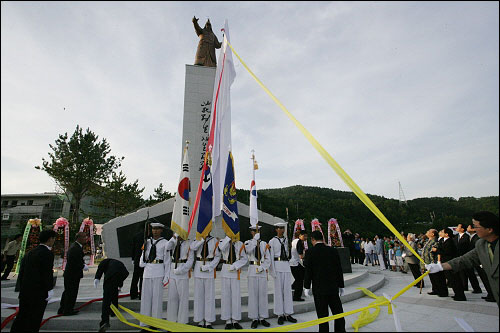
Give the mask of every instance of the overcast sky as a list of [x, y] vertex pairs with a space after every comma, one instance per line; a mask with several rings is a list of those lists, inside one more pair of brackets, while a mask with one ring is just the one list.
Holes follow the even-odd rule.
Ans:
[[[198, 42], [191, 20], [194, 14], [203, 26], [208, 16], [220, 41], [225, 18], [229, 23], [232, 45], [251, 69], [300, 122], [307, 128], [360, 187], [366, 193], [399, 199], [399, 180], [407, 200], [422, 197], [490, 196], [499, 194], [499, 2], [306, 2], [243, 3], [239, 2], [1, 2], [1, 194], [36, 193], [55, 190], [55, 184], [45, 172], [35, 169], [47, 155], [59, 134], [73, 134], [77, 124], [109, 141], [113, 156], [125, 156], [122, 169], [130, 183], [138, 179], [146, 197], [162, 182], [169, 192], [175, 192], [180, 172], [185, 71], [185, 64], [193, 64]], [[317, 186], [350, 191], [280, 109], [263, 91], [235, 58], [236, 78], [232, 87], [232, 144], [238, 188], [249, 189], [251, 178], [251, 149], [260, 165], [256, 175], [257, 189], [274, 188], [296, 185]]]

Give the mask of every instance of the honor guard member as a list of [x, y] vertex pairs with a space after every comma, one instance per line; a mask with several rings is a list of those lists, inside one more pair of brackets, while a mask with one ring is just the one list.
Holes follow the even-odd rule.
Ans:
[[169, 241], [168, 248], [172, 251], [171, 268], [168, 296], [167, 319], [169, 321], [187, 324], [188, 322], [189, 306], [189, 284], [190, 272], [189, 272], [193, 265], [194, 259], [193, 251], [190, 250], [190, 241], [183, 239], [175, 233], [173, 237]]
[[270, 272], [274, 279], [274, 287], [275, 291], [274, 300], [274, 312], [278, 317], [278, 324], [282, 325], [285, 320], [294, 323], [298, 321], [290, 315], [293, 314], [293, 304], [291, 284], [291, 271], [289, 261], [288, 241], [285, 235], [285, 229], [286, 223], [281, 222], [274, 224], [277, 235], [269, 241], [271, 256], [271, 265]]
[[218, 248], [218, 240], [208, 234], [207, 238], [191, 242], [191, 251], [194, 251], [195, 260], [194, 273], [194, 321], [199, 323], [198, 327], [212, 328], [211, 323], [215, 322], [215, 286], [216, 268], [220, 260], [220, 251]]
[[233, 242], [229, 236], [227, 236], [219, 242], [219, 247], [222, 257], [221, 261], [223, 264], [221, 272], [221, 276], [222, 280], [221, 285], [221, 319], [226, 321], [225, 329], [242, 329], [242, 326], [238, 322], [241, 318], [241, 303], [240, 278], [241, 268], [247, 264], [248, 260], [243, 243], [240, 241]]
[[245, 242], [245, 250], [247, 254], [249, 262], [249, 266], [247, 275], [248, 285], [248, 317], [252, 319], [251, 328], [256, 329], [259, 323], [266, 327], [271, 325], [264, 319], [268, 318], [268, 297], [267, 293], [268, 289], [267, 280], [267, 271], [271, 264], [271, 260], [269, 247], [265, 241], [261, 241], [259, 231], [260, 227], [258, 225], [249, 227], [253, 238]]
[[[152, 231], [153, 236], [148, 239], [140, 259], [139, 265], [144, 268], [142, 289], [141, 292], [141, 301], [140, 314], [162, 319], [163, 290], [164, 285], [168, 282], [170, 273], [171, 255], [169, 250], [167, 249], [168, 241], [161, 236], [164, 226], [162, 223], [151, 223]], [[141, 322], [140, 326], [147, 326]]]

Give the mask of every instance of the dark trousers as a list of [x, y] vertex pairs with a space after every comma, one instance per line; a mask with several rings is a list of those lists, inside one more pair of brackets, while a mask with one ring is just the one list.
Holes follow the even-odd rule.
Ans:
[[291, 271], [294, 278], [294, 282], [292, 284], [292, 289], [294, 290], [293, 297], [294, 300], [300, 299], [302, 295], [303, 287], [303, 282], [304, 278], [305, 270], [303, 266], [299, 264], [298, 266], [291, 266]]
[[459, 273], [461, 280], [463, 288], [463, 290], [468, 291], [468, 282], [469, 280], [474, 291], [480, 291], [481, 289], [473, 268], [471, 269], [465, 269], [460, 271]]
[[44, 297], [40, 298], [28, 298], [30, 299], [22, 298], [19, 301], [19, 312], [14, 321], [11, 328], [10, 332], [38, 332], [42, 321], [47, 302]]
[[448, 290], [446, 278], [443, 270], [439, 272], [434, 274], [429, 274], [429, 277], [431, 277], [431, 281], [433, 285], [433, 288], [436, 287], [436, 291], [439, 295], [444, 296], [448, 296]]
[[[131, 283], [130, 292], [130, 297], [133, 298], [137, 298], [139, 294], [139, 291], [142, 290], [142, 285], [144, 268], [142, 268], [137, 264], [136, 266], [134, 263], [134, 269]], [[139, 288], [138, 290], [138, 286], [139, 284]]]
[[[413, 275], [415, 279], [419, 278], [421, 276], [419, 267], [421, 266], [418, 264], [410, 264], [410, 263], [408, 264]], [[421, 281], [422, 285], [422, 289], [425, 285], [423, 279]], [[418, 287], [420, 287], [420, 283], [419, 283], [415, 285]]]
[[[6, 261], [4, 263], [2, 260], [1, 271], [2, 273], [3, 271], [3, 274], [1, 278], [3, 280], [7, 279], [14, 266], [15, 256], [11, 256], [7, 255], [6, 257]], [[4, 273], [4, 271], [6, 265], [6, 269]]]
[[58, 312], [59, 313], [67, 314], [73, 312], [78, 293], [79, 288], [80, 278], [68, 277], [64, 277], [64, 290], [61, 299], [60, 306]]
[[118, 279], [114, 279], [111, 281], [106, 281], [103, 286], [103, 291], [102, 310], [100, 326], [104, 323], [109, 323], [109, 317], [111, 312], [110, 305], [113, 304], [117, 307], [118, 305], [118, 288], [119, 286]]
[[463, 288], [461, 281], [460, 276], [457, 272], [454, 272], [450, 270], [447, 270], [443, 272], [445, 276], [454, 292], [454, 296], [460, 298], [465, 298], [465, 296]]
[[479, 266], [475, 266], [474, 268], [477, 272], [480, 277], [487, 292], [487, 296], [491, 297], [492, 298], [494, 297], [493, 294], [487, 275], [484, 270], [484, 269]]
[[[329, 295], [315, 295], [313, 289], [315, 307], [316, 309], [317, 317], [320, 318], [328, 317], [329, 313], [328, 309], [329, 307], [333, 315], [343, 313], [343, 309], [341, 301], [338, 293]], [[345, 319], [343, 318], [338, 319], [334, 320], [334, 332], [345, 332]], [[329, 332], [329, 324], [330, 323], [326, 322], [319, 325], [319, 332]]]

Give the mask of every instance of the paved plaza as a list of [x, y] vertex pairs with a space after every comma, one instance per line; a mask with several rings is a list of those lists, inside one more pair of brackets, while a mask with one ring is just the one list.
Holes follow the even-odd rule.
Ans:
[[[431, 285], [427, 276], [425, 282], [426, 286], [420, 295], [420, 288], [411, 288], [394, 302], [403, 332], [460, 332], [464, 330], [454, 318], [460, 318], [476, 332], [499, 332], [499, 310], [496, 303], [486, 302], [480, 298], [486, 294], [473, 294], [469, 291], [465, 293], [468, 300], [464, 302], [453, 301], [451, 297], [443, 298], [427, 295]], [[353, 268], [353, 273], [345, 274], [352, 283], [346, 287], [346, 294], [353, 295], [357, 287], [361, 286], [365, 287], [378, 285], [373, 290], [378, 297], [384, 294], [392, 296], [407, 285], [413, 280], [411, 274], [402, 274], [398, 272], [380, 271], [378, 267], [367, 267], [355, 264]], [[396, 331], [394, 317], [387, 312], [387, 306], [382, 306], [378, 318], [371, 323], [360, 328], [359, 332], [371, 332]], [[80, 304], [86, 300], [101, 296], [102, 288], [94, 289], [92, 285], [93, 277], [96, 267], [85, 273], [80, 286], [79, 299]], [[92, 324], [95, 320], [95, 330], [85, 328], [84, 331], [96, 331], [98, 326], [100, 311], [100, 303], [95, 303], [87, 309], [81, 311], [79, 315], [65, 318], [61, 317], [53, 320], [66, 320], [70, 323], [75, 320], [86, 320]], [[368, 297], [349, 297], [343, 301], [344, 312], [361, 308], [370, 304], [375, 299]], [[10, 281], [2, 281], [2, 303], [13, 303], [17, 294], [14, 290], [15, 277]], [[306, 304], [311, 310], [303, 311], [294, 315], [300, 323], [317, 319], [311, 299]], [[359, 313], [346, 317], [346, 327], [347, 331], [353, 332], [352, 323], [358, 318]], [[63, 292], [63, 280], [61, 275], [56, 283], [55, 294], [56, 300]], [[126, 297], [119, 302], [127, 307], [136, 306], [133, 310], [138, 312], [137, 303]], [[58, 305], [58, 301], [47, 307], [44, 319], [54, 314]], [[123, 326], [117, 327], [116, 318], [112, 318], [110, 332], [116, 332], [124, 330]], [[11, 314], [14, 310], [8, 309], [2, 309], [2, 319]], [[125, 282], [123, 291], [128, 294], [131, 276]], [[276, 317], [268, 319], [272, 327], [278, 327]], [[243, 321], [242, 325], [245, 330], [250, 330], [250, 321]], [[299, 331], [318, 331], [317, 325]], [[46, 328], [41, 330], [46, 332], [56, 330], [47, 323]], [[242, 295], [246, 294], [246, 281], [242, 281]], [[224, 328], [223, 324], [217, 324], [213, 327], [220, 330]], [[269, 278], [269, 291], [273, 288], [272, 278]], [[128, 331], [139, 331], [127, 325]], [[302, 304], [295, 302], [294, 307], [298, 309]], [[270, 298], [270, 313], [272, 313], [272, 302]], [[9, 331], [9, 325], [2, 331]], [[167, 290], [163, 298], [167, 300]], [[329, 327], [333, 332], [333, 322]], [[383, 284], [378, 283], [383, 280]]]

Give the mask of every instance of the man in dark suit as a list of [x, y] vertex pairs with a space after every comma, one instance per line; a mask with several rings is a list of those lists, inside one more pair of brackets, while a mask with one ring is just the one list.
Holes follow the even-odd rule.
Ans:
[[[488, 302], [495, 302], [490, 284], [485, 271], [484, 270], [481, 266], [477, 265], [478, 266], [474, 266], [474, 268], [477, 272], [487, 292], [487, 295], [482, 297], [482, 299], [484, 299]], [[470, 250], [473, 250], [475, 248], [476, 242], [480, 239], [477, 234], [473, 223], [469, 223], [467, 227], [467, 232], [471, 235], [470, 238]]]
[[104, 274], [103, 294], [102, 307], [102, 312], [99, 332], [103, 332], [110, 327], [109, 322], [109, 317], [111, 312], [110, 305], [112, 302], [117, 308], [118, 304], [118, 293], [123, 285], [123, 281], [129, 276], [129, 272], [121, 261], [109, 258], [103, 260], [99, 265], [95, 275], [94, 286], [97, 287], [103, 274]]
[[[459, 233], [455, 235], [455, 239], [457, 247], [458, 252], [458, 256], [462, 256], [471, 250], [470, 236], [466, 232], [464, 224], [458, 224], [456, 231]], [[472, 293], [482, 293], [481, 289], [479, 285], [478, 281], [473, 269], [466, 269], [459, 272], [460, 277], [464, 291], [468, 291], [468, 282], [469, 280], [473, 289]]]
[[133, 240], [132, 259], [134, 264], [134, 268], [133, 273], [130, 290], [130, 298], [135, 299], [140, 298], [139, 292], [142, 288], [142, 280], [143, 276], [144, 268], [139, 265], [140, 258], [142, 254], [142, 247], [144, 243], [144, 237], [143, 232], [139, 232], [134, 236]]
[[[339, 254], [335, 248], [326, 246], [323, 242], [323, 235], [318, 231], [313, 231], [311, 235], [313, 247], [307, 251], [304, 259], [305, 271], [304, 287], [306, 288], [306, 297], [310, 292], [311, 281], [314, 298], [315, 306], [318, 318], [328, 317], [328, 309], [329, 307], [333, 315], [344, 312], [340, 298], [344, 292], [344, 282], [342, 269]], [[345, 319], [341, 318], [334, 321], [335, 332], [345, 332]], [[329, 332], [329, 324], [327, 322], [319, 325], [319, 332]]]
[[83, 270], [88, 270], [87, 266], [84, 262], [83, 244], [85, 244], [87, 240], [87, 234], [83, 232], [78, 232], [76, 235], [76, 241], [70, 247], [67, 256], [67, 261], [63, 275], [64, 279], [64, 290], [61, 299], [60, 306], [58, 310], [58, 314], [62, 314], [66, 316], [76, 315], [79, 311], [74, 309], [78, 293], [80, 280], [83, 276]]
[[[444, 263], [448, 261], [457, 257], [458, 253], [455, 243], [453, 239], [453, 232], [450, 228], [446, 228], [442, 230], [443, 236], [443, 241], [441, 245], [437, 251], [440, 256], [441, 263]], [[449, 271], [445, 271], [444, 274], [453, 289], [454, 293], [453, 299], [456, 301], [466, 301], [466, 299], [460, 277], [457, 272]]]
[[20, 280], [19, 305], [19, 312], [15, 319], [11, 328], [11, 332], [38, 332], [48, 300], [53, 296], [53, 266], [54, 256], [51, 250], [56, 238], [56, 232], [52, 230], [46, 230], [41, 232], [39, 236], [40, 244], [34, 249], [25, 255], [22, 261], [18, 278]]

